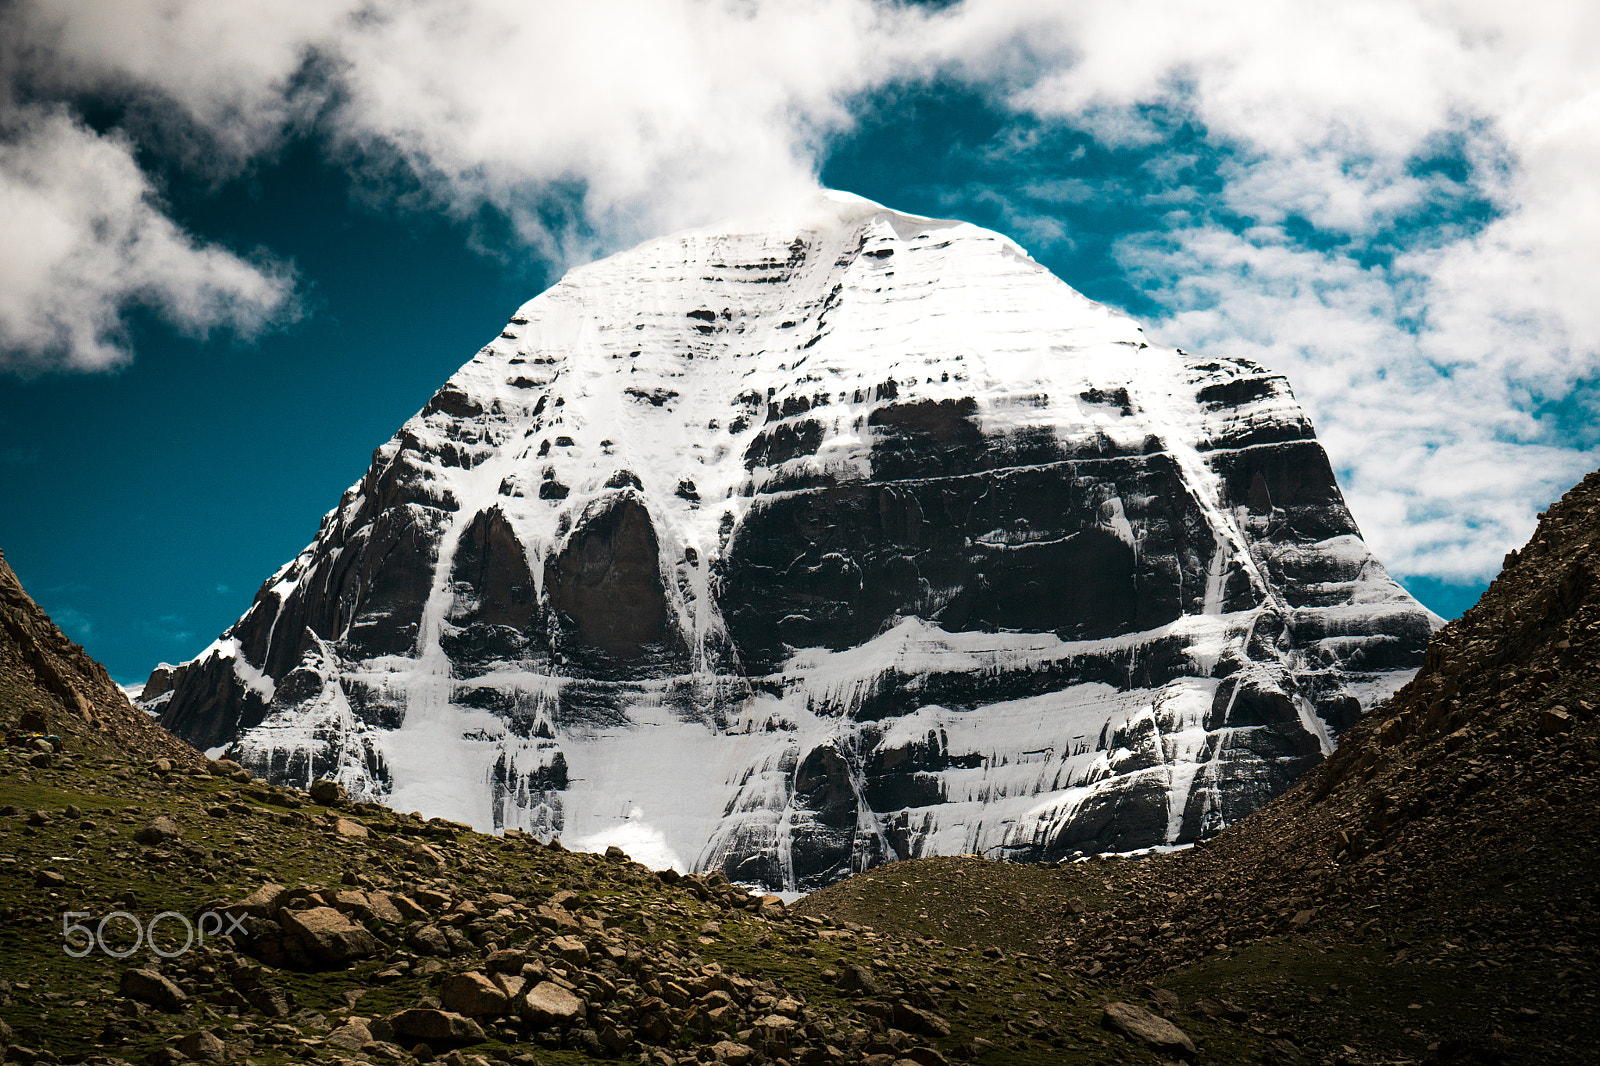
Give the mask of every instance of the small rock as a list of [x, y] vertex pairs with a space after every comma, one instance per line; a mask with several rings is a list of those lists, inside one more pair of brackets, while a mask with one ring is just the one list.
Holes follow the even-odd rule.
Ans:
[[66, 886], [66, 877], [58, 871], [48, 869], [39, 871], [35, 877], [34, 886], [44, 888], [54, 888]]
[[926, 1046], [915, 1046], [901, 1051], [901, 1061], [909, 1061], [920, 1066], [949, 1066], [948, 1060], [941, 1052], [934, 1048]]
[[1194, 1044], [1184, 1032], [1172, 1023], [1136, 1005], [1123, 1002], [1113, 1002], [1105, 1006], [1101, 1022], [1105, 1028], [1119, 1032], [1157, 1052], [1192, 1058], [1196, 1051]]
[[173, 763], [168, 758], [156, 758], [152, 763], [152, 768], [156, 774], [167, 774], [172, 772], [173, 768]]
[[272, 1018], [286, 1017], [290, 1012], [292, 1005], [288, 994], [284, 989], [268, 987], [250, 988], [243, 993], [248, 1002], [257, 1010]]

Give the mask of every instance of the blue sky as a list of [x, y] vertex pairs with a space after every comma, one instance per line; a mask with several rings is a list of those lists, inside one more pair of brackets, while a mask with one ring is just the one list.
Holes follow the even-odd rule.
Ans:
[[23, 0], [0, 20], [0, 482], [0, 547], [36, 598], [122, 682], [139, 682], [155, 662], [188, 659], [243, 612], [261, 581], [298, 551], [382, 442], [527, 299], [572, 266], [657, 234], [751, 210], [822, 182], [913, 212], [968, 220], [1006, 232], [1081, 292], [1135, 313], [1156, 338], [1193, 350], [1247, 356], [1285, 373], [1314, 419], [1368, 540], [1415, 594], [1447, 617], [1467, 607], [1545, 505], [1600, 460], [1594, 419], [1600, 370], [1600, 193], [1600, 78], [1591, 59], [1600, 28], [1582, 5], [1530, 2], [1509, 16], [1467, 3], [1073, 3], [627, 0], [568, 5], [495, 0], [97, 5]]

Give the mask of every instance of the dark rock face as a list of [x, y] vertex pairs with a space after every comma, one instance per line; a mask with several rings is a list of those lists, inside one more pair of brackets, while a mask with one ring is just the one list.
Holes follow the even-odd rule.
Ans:
[[659, 567], [659, 547], [648, 511], [634, 495], [625, 495], [611, 501], [573, 533], [562, 550], [547, 561], [545, 579], [550, 601], [570, 641], [577, 647], [596, 650], [627, 664], [646, 658], [667, 639], [667, 607]]
[[1208, 360], [1149, 344], [1132, 321], [1079, 297], [997, 235], [827, 196], [772, 231], [687, 234], [582, 269], [529, 305], [382, 448], [303, 553], [268, 580], [243, 618], [197, 661], [153, 675], [146, 702], [169, 728], [277, 780], [339, 779], [356, 795], [490, 827], [512, 827], [776, 887], [807, 889], [894, 858], [975, 851], [1027, 860], [1198, 840], [1247, 815], [1322, 760], [1362, 708], [1410, 676], [1437, 621], [1391, 582], [1361, 540], [1323, 452], [1283, 380], [1244, 360]]
[[[727, 557], [722, 605], [732, 637], [747, 662], [771, 667], [787, 647], [849, 647], [871, 638], [896, 616], [928, 617], [948, 631], [985, 630], [1053, 632], [1064, 639], [1091, 639], [1164, 625], [1198, 604], [1203, 586], [1183, 587], [1182, 561], [1211, 554], [1213, 540], [1169, 457], [1162, 456], [1069, 466], [1043, 465], [993, 472], [846, 485], [784, 495], [751, 509]], [[1131, 497], [1144, 508], [1129, 518], [1144, 523], [1142, 568], [1134, 548], [1104, 525], [1108, 510]]]

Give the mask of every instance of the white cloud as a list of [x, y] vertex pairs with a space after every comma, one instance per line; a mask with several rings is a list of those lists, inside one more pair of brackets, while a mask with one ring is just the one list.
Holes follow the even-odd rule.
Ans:
[[[287, 129], [319, 105], [326, 85], [296, 79], [313, 53], [330, 47], [337, 33], [363, 5], [357, 0], [318, 0], [314, 2], [150, 0], [107, 4], [100, 0], [19, 0], [1, 21], [8, 44], [0, 55], [36, 92], [95, 93], [126, 103], [143, 104], [138, 121], [158, 124], [169, 138], [196, 138], [185, 146], [189, 163], [227, 173], [277, 145]], [[190, 121], [187, 126], [174, 120], [173, 111]]]
[[1119, 249], [1123, 264], [1160, 286], [1152, 295], [1172, 311], [1148, 327], [1153, 335], [1188, 348], [1250, 358], [1287, 374], [1340, 472], [1346, 495], [1377, 553], [1396, 571], [1467, 582], [1494, 573], [1507, 549], [1521, 544], [1532, 531], [1532, 512], [1600, 463], [1600, 451], [1557, 440], [1528, 413], [1520, 346], [1439, 372], [1428, 356], [1437, 336], [1405, 328], [1407, 291], [1428, 279], [1408, 279], [1393, 269], [1362, 266], [1348, 256], [1296, 247], [1268, 226], [1241, 236], [1214, 226], [1147, 238], [1130, 238]]
[[[1162, 135], [1150, 112], [1188, 118], [1238, 154], [1224, 169], [1219, 205], [1257, 222], [1242, 235], [1183, 215], [1171, 232], [1128, 235], [1121, 256], [1147, 277], [1167, 313], [1154, 331], [1185, 347], [1251, 356], [1287, 374], [1314, 417], [1366, 534], [1397, 570], [1455, 580], [1485, 579], [1531, 530], [1534, 512], [1600, 461], [1591, 440], [1568, 440], [1559, 421], [1530, 414], [1600, 376], [1600, 304], [1592, 289], [1600, 268], [1600, 65], [1600, 8], [1559, 0], [1522, 3], [1362, 0], [1346, 3], [1132, 0], [1030, 14], [1035, 53], [1060, 58], [1009, 89], [1012, 107], [1078, 127], [1114, 145], [1150, 145]], [[1417, 226], [1437, 204], [1466, 196], [1489, 203], [1495, 216], [1481, 227]], [[1470, 169], [1462, 179], [1417, 175], [1413, 162], [1448, 142], [1463, 152]], [[971, 0], [964, 15], [986, 28], [1021, 18], [1012, 0]], [[1294, 216], [1311, 223], [1335, 249], [1296, 245], [1284, 224]]]
[[152, 187], [123, 139], [98, 135], [61, 113], [31, 109], [12, 113], [8, 139], [0, 143], [0, 368], [23, 373], [48, 369], [101, 370], [124, 363], [131, 355], [122, 339], [122, 312], [131, 304], [149, 305], [178, 328], [197, 334], [224, 325], [251, 334], [288, 310], [293, 288], [284, 268], [250, 263], [223, 249], [195, 242], [157, 208]]
[[[308, 129], [385, 194], [422, 185], [421, 204], [469, 219], [487, 205], [543, 255], [569, 262], [663, 230], [747, 211], [811, 184], [830, 135], [849, 128], [855, 95], [937, 74], [962, 80], [1019, 113], [1081, 129], [1112, 145], [1160, 149], [1175, 114], [1236, 153], [1209, 204], [1176, 196], [1167, 233], [1128, 235], [1124, 262], [1144, 272], [1169, 311], [1155, 328], [1173, 343], [1253, 356], [1287, 373], [1316, 419], [1364, 528], [1397, 569], [1452, 578], [1486, 577], [1551, 495], [1597, 459], [1526, 412], [1600, 375], [1600, 199], [1592, 179], [1600, 169], [1600, 9], [1570, 0], [1110, 0], [1074, 4], [972, 0], [936, 12], [874, 0], [254, 0], [250, 2], [26, 0], [7, 9], [0, 58], [38, 93], [93, 93], [137, 101], [130, 128], [207, 173], [232, 173]], [[125, 143], [34, 112], [5, 136], [4, 203], [31, 239], [0, 271], [0, 342], [27, 365], [108, 366], [127, 356], [115, 341], [121, 307], [145, 299], [189, 329], [231, 323], [249, 330], [283, 304], [284, 278], [184, 236], [159, 210]], [[1437, 205], [1472, 196], [1494, 208], [1485, 226], [1413, 228]], [[992, 202], [1025, 241], [1071, 242], [1059, 220], [1017, 212], [1003, 189]], [[1096, 194], [1069, 173], [1021, 194], [1070, 206]], [[1421, 174], [1413, 163], [1446, 142], [1466, 155], [1465, 175]], [[1242, 214], [1257, 226], [1242, 235], [1214, 224], [1207, 210]], [[93, 163], [87, 171], [30, 166], [52, 152]], [[1292, 240], [1296, 218], [1334, 239], [1312, 248]], [[386, 186], [387, 165], [412, 179]]]

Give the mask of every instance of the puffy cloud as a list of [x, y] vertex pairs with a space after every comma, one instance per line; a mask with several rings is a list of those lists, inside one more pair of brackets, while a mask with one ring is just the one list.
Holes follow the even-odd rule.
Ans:
[[122, 313], [132, 304], [150, 306], [178, 328], [196, 334], [224, 325], [247, 334], [256, 332], [292, 307], [292, 283], [285, 267], [251, 263], [226, 250], [197, 242], [179, 229], [157, 206], [153, 190], [124, 139], [98, 135], [59, 111], [21, 109], [11, 113], [7, 138], [0, 142], [0, 369], [26, 373], [51, 369], [102, 370], [124, 363], [131, 355], [122, 337]]
[[[1068, 61], [1013, 89], [1011, 104], [1124, 144], [1148, 144], [1161, 133], [1151, 116], [1188, 118], [1232, 152], [1212, 218], [1228, 213], [1246, 222], [1229, 226], [1184, 215], [1172, 231], [1131, 235], [1121, 244], [1124, 263], [1145, 275], [1149, 294], [1167, 311], [1154, 330], [1174, 344], [1250, 356], [1288, 374], [1313, 415], [1369, 537], [1398, 570], [1454, 580], [1482, 579], [1531, 531], [1533, 512], [1600, 460], [1591, 434], [1572, 434], [1572, 424], [1600, 414], [1570, 400], [1564, 419], [1551, 412], [1578, 385], [1600, 379], [1600, 307], [1589, 280], [1600, 273], [1600, 202], [1591, 179], [1600, 163], [1600, 72], [1591, 59], [1600, 38], [1600, 12], [1582, 3], [1358, 2], [1343, 4], [1137, 1], [1125, 4], [1079, 5], [1053, 19], [1045, 40]], [[1292, 220], [1313, 226], [1315, 240], [1294, 239]], [[1460, 165], [1442, 170], [1423, 165], [1441, 154]], [[971, 8], [1006, 9], [1007, 0], [988, 0]], [[1480, 203], [1482, 219], [1460, 205]]]
[[[233, 173], [294, 136], [314, 131], [334, 157], [366, 175], [371, 193], [472, 219], [486, 206], [547, 257], [572, 262], [661, 230], [744, 212], [810, 184], [830, 140], [875, 91], [939, 77], [961, 81], [1029, 120], [1077, 127], [1107, 144], [1160, 154], [1174, 121], [1188, 121], [1218, 153], [1220, 192], [1177, 196], [1166, 229], [1126, 236], [1120, 254], [1165, 309], [1154, 330], [1176, 344], [1252, 356], [1288, 374], [1315, 417], [1366, 531], [1398, 569], [1450, 578], [1484, 577], [1529, 528], [1533, 511], [1596, 459], [1591, 440], [1569, 440], [1546, 410], [1600, 375], [1600, 307], [1589, 280], [1600, 274], [1600, 65], [1600, 9], [1571, 0], [1347, 0], [1148, 0], [1042, 5], [1035, 0], [973, 0], [937, 9], [873, 0], [606, 0], [580, 4], [518, 0], [148, 0], [109, 7], [84, 0], [18, 0], [0, 19], [0, 59], [18, 81], [0, 89], [0, 109], [10, 116], [0, 167], [8, 221], [0, 290], [0, 340], [13, 366], [105, 366], [124, 358], [116, 323], [130, 301], [148, 301], [186, 328], [257, 328], [287, 300], [286, 276], [189, 239], [163, 215], [124, 142], [7, 100], [88, 94], [133, 102], [127, 129], [207, 174]], [[1025, 240], [1067, 247], [1074, 237], [1055, 217], [1009, 209], [1011, 191], [997, 191], [1002, 220]], [[1070, 206], [1098, 196], [1093, 174], [1062, 173], [1054, 182], [1028, 175], [1024, 198]], [[45, 165], [52, 152], [90, 164], [78, 170]]]
[[[350, 26], [339, 42], [341, 101], [329, 117], [335, 136], [364, 154], [394, 152], [446, 202], [463, 214], [489, 203], [509, 216], [521, 234], [557, 258], [583, 255], [645, 235], [751, 209], [813, 186], [819, 136], [850, 121], [842, 100], [849, 94], [881, 82], [894, 68], [889, 30], [900, 18], [895, 9], [855, 0], [731, 4], [681, 0], [620, 0], [588, 4], [515, 0], [420, 0], [382, 6]], [[590, 248], [565, 247], [575, 230], [546, 221], [546, 194], [569, 183], [582, 191], [578, 219], [597, 236]]]
[[1153, 298], [1171, 310], [1149, 330], [1171, 344], [1254, 359], [1286, 374], [1314, 419], [1364, 531], [1383, 559], [1398, 572], [1468, 582], [1493, 574], [1506, 550], [1523, 542], [1532, 531], [1533, 512], [1600, 463], [1600, 449], [1563, 438], [1561, 430], [1534, 416], [1527, 381], [1538, 381], [1537, 360], [1524, 361], [1525, 343], [1442, 367], [1429, 356], [1439, 337], [1406, 324], [1417, 313], [1408, 304], [1414, 286], [1427, 287], [1427, 277], [1408, 277], [1405, 267], [1364, 266], [1349, 255], [1297, 247], [1278, 230], [1263, 226], [1241, 235], [1216, 227], [1199, 227], [1156, 236], [1131, 237], [1119, 249], [1121, 261], [1154, 284]]

